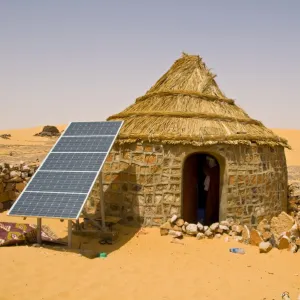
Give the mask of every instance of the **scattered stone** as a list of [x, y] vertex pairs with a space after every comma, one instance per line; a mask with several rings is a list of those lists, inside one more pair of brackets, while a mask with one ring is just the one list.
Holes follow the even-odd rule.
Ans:
[[252, 229], [250, 233], [250, 244], [257, 246], [262, 242], [263, 242], [263, 240], [260, 234], [257, 230], [253, 229]]
[[264, 219], [258, 224], [257, 229], [258, 231], [262, 233], [265, 231], [265, 226], [268, 225], [268, 220], [266, 219]]
[[180, 227], [182, 227], [184, 224], [184, 220], [180, 218], [176, 220], [176, 225]]
[[172, 224], [171, 226], [170, 222], [166, 222], [159, 227], [162, 229], [166, 229], [171, 230], [172, 228]]
[[207, 229], [204, 234], [208, 237], [212, 237], [213, 236], [213, 232], [209, 229]]
[[218, 233], [215, 235], [215, 239], [216, 238], [218, 239], [222, 237], [222, 235]]
[[298, 246], [296, 244], [292, 244], [290, 248], [292, 253], [296, 253], [298, 250]]
[[249, 228], [245, 225], [243, 228], [242, 235], [244, 242], [248, 244], [249, 242], [250, 244], [250, 232]]
[[181, 228], [182, 230], [182, 232], [186, 233], [186, 228], [184, 224]]
[[182, 228], [176, 225], [174, 225], [172, 229], [176, 231], [180, 231], [181, 233], [182, 229]]
[[185, 221], [184, 225], [186, 228], [189, 224], [189, 223]]
[[190, 225], [186, 226], [186, 230], [187, 234], [191, 235], [195, 235], [196, 236], [198, 232], [198, 228], [196, 224], [188, 224]]
[[229, 227], [226, 225], [224, 225], [220, 224], [219, 226], [219, 230], [220, 229], [223, 231], [229, 231]]
[[204, 229], [204, 232], [208, 230], [209, 227], [208, 226], [204, 226], [203, 231]]
[[267, 253], [273, 249], [271, 248], [273, 248], [271, 243], [269, 242], [263, 242], [259, 243], [259, 252], [262, 253]]
[[198, 233], [197, 233], [196, 237], [198, 240], [203, 239], [205, 238], [205, 234], [200, 232]]
[[264, 231], [262, 234], [262, 239], [263, 237], [264, 242], [266, 242], [270, 240], [272, 236], [272, 233], [268, 231]]
[[204, 230], [204, 226], [199, 222], [198, 221], [197, 226], [199, 231], [202, 232]]
[[178, 218], [177, 215], [173, 215], [171, 218], [170, 222], [173, 224], [174, 223], [175, 223]]
[[285, 212], [281, 212], [278, 217], [273, 217], [271, 220], [271, 230], [274, 234], [279, 236], [282, 232], [286, 232], [290, 230], [294, 224], [295, 220]]
[[288, 249], [290, 246], [290, 241], [288, 237], [286, 236], [282, 236], [279, 240], [278, 249], [282, 250], [284, 249]]
[[210, 227], [210, 228], [213, 232], [217, 230], [219, 226], [219, 223], [213, 223]]
[[239, 225], [233, 225], [232, 228], [232, 230], [238, 234], [242, 234], [243, 228], [243, 226]]
[[220, 222], [220, 225], [228, 227], [230, 227], [230, 223], [226, 220], [224, 220]]
[[160, 228], [160, 234], [161, 236], [165, 236], [169, 234], [169, 229], [164, 228]]

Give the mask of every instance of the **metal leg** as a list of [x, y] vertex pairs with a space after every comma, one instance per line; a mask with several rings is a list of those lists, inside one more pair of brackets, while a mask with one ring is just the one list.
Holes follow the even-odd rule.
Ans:
[[42, 244], [41, 232], [41, 228], [42, 224], [41, 226], [42, 223], [41, 218], [37, 218], [37, 242], [38, 244]]
[[100, 173], [99, 178], [99, 182], [100, 198], [101, 215], [102, 227], [103, 231], [107, 231], [105, 223], [105, 214], [104, 197], [103, 189], [102, 178], [102, 173]]
[[72, 220], [68, 220], [68, 247], [71, 248], [72, 248]]

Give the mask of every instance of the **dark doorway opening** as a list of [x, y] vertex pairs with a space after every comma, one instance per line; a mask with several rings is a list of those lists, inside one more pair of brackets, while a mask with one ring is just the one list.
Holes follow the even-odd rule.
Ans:
[[186, 222], [195, 223], [200, 222], [206, 226], [219, 221], [219, 214], [220, 198], [219, 194], [220, 188], [220, 167], [218, 161], [213, 156], [206, 154], [193, 154], [186, 159], [183, 170], [183, 200], [182, 204], [183, 218]]

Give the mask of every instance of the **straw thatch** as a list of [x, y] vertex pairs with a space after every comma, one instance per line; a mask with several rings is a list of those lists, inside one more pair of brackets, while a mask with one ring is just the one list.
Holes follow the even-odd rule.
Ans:
[[260, 122], [252, 119], [239, 107], [235, 104], [234, 100], [228, 98], [222, 93], [214, 79], [215, 77], [206, 67], [199, 56], [183, 54], [173, 65], [144, 96], [137, 98], [135, 103], [120, 113], [109, 117], [108, 120], [125, 120], [118, 139], [118, 143], [132, 143], [138, 141], [149, 141], [174, 144], [182, 143], [183, 144], [202, 145], [222, 143], [231, 144], [247, 144], [254, 143], [272, 146], [280, 145], [289, 148], [287, 141], [277, 136]]

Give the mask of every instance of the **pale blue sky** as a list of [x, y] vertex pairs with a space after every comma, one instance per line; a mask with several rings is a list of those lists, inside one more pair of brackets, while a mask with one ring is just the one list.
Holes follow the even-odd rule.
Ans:
[[217, 82], [226, 96], [236, 99], [236, 103], [248, 112], [250, 116], [263, 122], [266, 126], [278, 128], [300, 128], [299, 116], [300, 112], [300, 1], [262, 1], [223, 0], [217, 1], [178, 1], [174, 0], [148, 1], [78, 1], [72, 0], [30, 1], [0, 0], [0, 98], [1, 108], [0, 129], [27, 127], [39, 125], [67, 123], [71, 121], [96, 120], [104, 120], [110, 115], [118, 112], [134, 102], [136, 98], [144, 94], [172, 64], [181, 55], [181, 51], [202, 56], [208, 67], [217, 75]]

